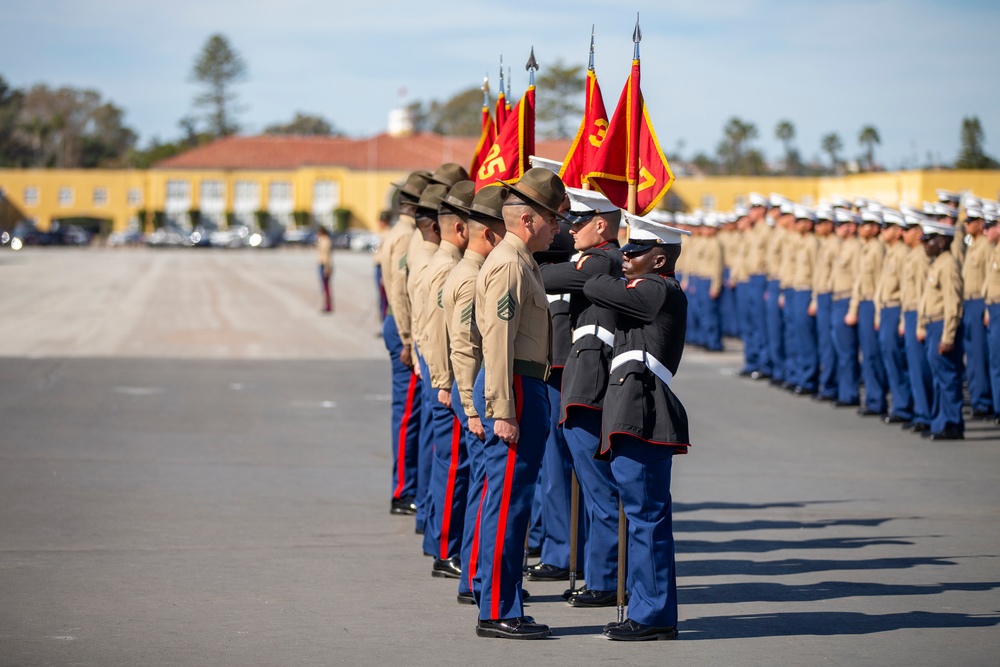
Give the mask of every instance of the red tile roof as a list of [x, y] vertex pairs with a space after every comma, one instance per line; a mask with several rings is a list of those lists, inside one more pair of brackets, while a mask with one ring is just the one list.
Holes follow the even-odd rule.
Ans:
[[[238, 136], [223, 138], [156, 163], [154, 169], [272, 169], [287, 170], [310, 166], [342, 166], [357, 170], [396, 170], [433, 169], [445, 162], [470, 163], [478, 139], [471, 137], [448, 137], [427, 132], [406, 137], [395, 137], [385, 134], [363, 139], [280, 135]], [[552, 159], [562, 160], [570, 148], [571, 140], [537, 140], [535, 154]]]

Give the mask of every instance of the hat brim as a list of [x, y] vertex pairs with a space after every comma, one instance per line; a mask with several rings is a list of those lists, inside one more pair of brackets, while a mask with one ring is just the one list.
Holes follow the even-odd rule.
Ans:
[[562, 214], [564, 219], [571, 224], [583, 224], [589, 222], [600, 215], [599, 211], [593, 210], [592, 211], [576, 212], [570, 211]]
[[639, 243], [629, 242], [620, 248], [620, 252], [624, 254], [630, 254], [635, 255], [644, 254], [656, 247], [664, 245], [665, 244], [643, 243]]
[[539, 199], [536, 195], [517, 187], [518, 183], [514, 182], [507, 182], [498, 179], [498, 183], [509, 188], [511, 191], [515, 192], [521, 197], [537, 205], [554, 214], [558, 220], [569, 222], [565, 215]]

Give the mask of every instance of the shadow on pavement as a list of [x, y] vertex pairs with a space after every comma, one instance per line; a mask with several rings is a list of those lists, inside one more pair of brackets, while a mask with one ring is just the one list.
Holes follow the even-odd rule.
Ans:
[[749, 503], [711, 502], [692, 503], [674, 502], [672, 508], [673, 513], [707, 510], [748, 510], [790, 508], [803, 508], [814, 505], [853, 502], [853, 500], [822, 500], [818, 501], [793, 501], [755, 504]]
[[832, 581], [811, 584], [743, 583], [731, 583], [712, 585], [679, 586], [679, 597], [683, 604], [709, 604], [755, 602], [800, 602], [855, 597], [934, 595], [952, 591], [983, 592], [1000, 588], [1000, 582], [973, 582], [918, 585], [911, 585]]
[[732, 575], [777, 576], [829, 571], [846, 571], [892, 569], [908, 569], [924, 565], [930, 566], [957, 565], [954, 561], [939, 557], [904, 557], [902, 558], [879, 558], [863, 560], [813, 560], [797, 558], [772, 561], [758, 562], [740, 559], [724, 559], [693, 561], [682, 561], [678, 566], [678, 571], [688, 577]]
[[856, 612], [786, 612], [770, 614], [733, 615], [706, 617], [682, 621], [680, 638], [686, 640], [713, 640], [730, 638], [769, 637], [804, 635], [818, 635], [823, 636], [871, 634], [906, 629], [990, 627], [1000, 624], [1000, 614], [985, 616], [976, 616], [958, 613], [942, 613], [916, 611], [903, 613], [872, 615]]
[[[754, 520], [738, 522], [726, 522], [687, 520], [673, 520], [674, 533], [689, 532], [730, 532], [760, 530], [780, 530], [817, 529], [843, 526], [878, 527], [897, 518], [877, 518], [875, 519], [839, 519], [821, 520], [809, 522], [766, 520]], [[905, 517], [909, 519], [919, 519], [919, 517]]]
[[762, 540], [742, 539], [717, 542], [678, 539], [676, 543], [676, 553], [727, 553], [732, 552], [759, 553], [784, 550], [803, 550], [858, 549], [870, 546], [895, 545], [913, 545], [910, 541], [894, 538], [862, 538], [832, 538], [805, 540]]

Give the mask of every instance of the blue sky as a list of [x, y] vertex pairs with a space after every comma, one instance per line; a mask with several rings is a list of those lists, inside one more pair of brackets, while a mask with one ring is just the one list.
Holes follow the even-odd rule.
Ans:
[[968, 0], [830, 0], [818, 2], [779, 0], [643, 0], [629, 4], [585, 0], [487, 3], [312, 0], [212, 2], [125, 0], [0, 0], [0, 74], [15, 87], [41, 83], [95, 88], [126, 110], [126, 123], [139, 132], [143, 144], [155, 136], [167, 140], [180, 134], [176, 121], [189, 113], [197, 87], [188, 78], [195, 55], [211, 33], [223, 32], [249, 64], [250, 78], [237, 89], [248, 110], [239, 117], [248, 133], [290, 118], [298, 110], [321, 114], [349, 134], [362, 136], [381, 132], [404, 87], [410, 99], [442, 99], [480, 81], [486, 71], [494, 81], [500, 53], [513, 69], [513, 93], [518, 97], [528, 82], [523, 66], [532, 45], [541, 67], [560, 58], [569, 63], [586, 63], [591, 24], [596, 24], [596, 70], [609, 108], [616, 102], [630, 65], [632, 27], [638, 10], [642, 20], [642, 88], [661, 142], [670, 151], [683, 142], [683, 155], [715, 150], [725, 121], [734, 115], [756, 123], [761, 136], [755, 144], [773, 159], [782, 151], [773, 129], [783, 117], [797, 125], [797, 146], [806, 159], [818, 154], [821, 135], [838, 131], [850, 156], [861, 154], [856, 139], [862, 125], [875, 124], [883, 139], [876, 156], [891, 168], [925, 161], [929, 153], [949, 163], [956, 157], [962, 116], [978, 114], [987, 135], [986, 151], [1000, 158], [1000, 3]]

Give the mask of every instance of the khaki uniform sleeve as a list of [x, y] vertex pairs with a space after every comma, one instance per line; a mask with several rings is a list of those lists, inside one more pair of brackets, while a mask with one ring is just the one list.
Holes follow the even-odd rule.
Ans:
[[710, 280], [710, 291], [720, 294], [723, 286], [723, 277], [725, 266], [725, 251], [722, 243], [716, 238], [713, 243], [708, 247], [710, 251], [706, 257], [705, 267], [706, 275]]
[[436, 389], [450, 390], [453, 381], [449, 355], [447, 329], [443, 299], [443, 287], [448, 274], [447, 267], [438, 267], [427, 283], [424, 324], [424, 343], [421, 351], [430, 371], [431, 386]]
[[960, 263], [964, 262], [967, 248], [965, 244], [965, 225], [963, 221], [959, 220], [955, 226], [955, 235], [951, 244], [950, 249], [951, 253]]
[[861, 268], [862, 250], [855, 245], [855, 249], [851, 257], [852, 273], [853, 278], [851, 299], [849, 304], [848, 315], [857, 318], [860, 301], [861, 283], [862, 278], [861, 273]]
[[481, 290], [477, 288], [476, 316], [482, 336], [483, 365], [485, 369], [485, 389], [486, 417], [497, 419], [515, 418], [516, 414], [513, 382], [514, 340], [518, 330], [525, 293], [522, 276], [513, 263], [505, 263], [491, 269], [484, 278]]
[[963, 285], [958, 260], [947, 262], [941, 273], [941, 287], [944, 304], [944, 317], [942, 339], [943, 343], [953, 344], [962, 317], [963, 307]]
[[473, 388], [481, 363], [480, 341], [475, 314], [475, 280], [465, 280], [454, 292], [454, 302], [448, 320], [448, 332], [450, 344], [450, 358], [464, 413], [469, 417], [478, 416], [473, 400]]
[[388, 257], [392, 267], [391, 278], [386, 286], [389, 303], [391, 307], [400, 338], [404, 346], [412, 346], [411, 314], [411, 306], [407, 289], [408, 266], [407, 261], [410, 236], [405, 234], [394, 234], [391, 238]]

